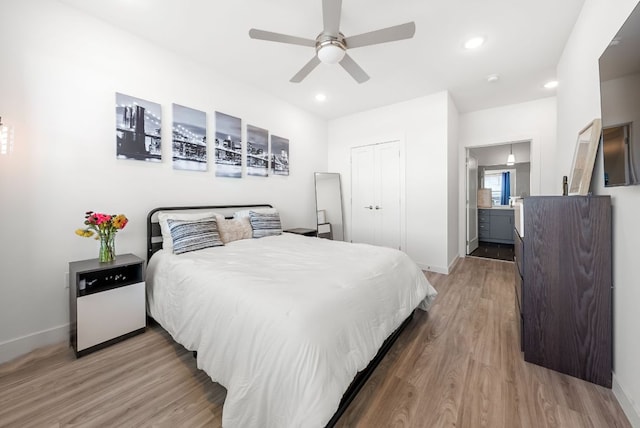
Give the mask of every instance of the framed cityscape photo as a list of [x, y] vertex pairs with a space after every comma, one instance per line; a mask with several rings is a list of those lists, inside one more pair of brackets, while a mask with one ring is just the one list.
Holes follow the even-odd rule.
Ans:
[[116, 154], [118, 159], [131, 159], [156, 162], [161, 162], [162, 157], [161, 148], [161, 108], [160, 104], [116, 92]]
[[278, 136], [272, 135], [271, 138], [271, 168], [272, 174], [287, 176], [289, 175], [289, 140]]
[[216, 176], [221, 177], [242, 178], [242, 152], [241, 129], [241, 119], [219, 112], [215, 112], [216, 127], [215, 138], [215, 154]]
[[180, 170], [203, 171], [207, 171], [207, 153], [206, 130], [206, 113], [201, 111], [182, 106], [177, 104], [173, 104], [172, 150], [173, 162], [173, 168]]
[[247, 125], [247, 154], [246, 158], [247, 170], [247, 175], [267, 177], [268, 175], [269, 150], [268, 145], [268, 131], [251, 125]]

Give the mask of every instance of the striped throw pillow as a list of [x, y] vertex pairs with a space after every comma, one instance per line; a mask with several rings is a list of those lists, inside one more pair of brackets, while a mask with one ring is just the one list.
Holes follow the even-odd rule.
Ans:
[[252, 211], [250, 211], [249, 215], [251, 226], [253, 230], [253, 238], [262, 238], [262, 237], [278, 235], [282, 234], [282, 229], [279, 214], [278, 212], [268, 213], [263, 213]]
[[198, 220], [175, 220], [169, 219], [167, 220], [173, 243], [173, 254], [179, 254], [211, 247], [220, 246], [224, 245], [220, 239], [215, 218], [211, 217]]

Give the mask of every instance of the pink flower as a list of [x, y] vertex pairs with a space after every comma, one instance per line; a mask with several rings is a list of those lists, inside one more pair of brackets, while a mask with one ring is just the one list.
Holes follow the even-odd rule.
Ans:
[[111, 220], [111, 216], [109, 215], [98, 213], [96, 215], [95, 213], [96, 220], [96, 224], [99, 225], [110, 221]]

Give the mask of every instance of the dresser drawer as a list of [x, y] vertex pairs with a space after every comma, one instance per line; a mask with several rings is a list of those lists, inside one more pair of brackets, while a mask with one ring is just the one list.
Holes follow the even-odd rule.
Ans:
[[524, 262], [523, 257], [524, 253], [523, 248], [523, 242], [515, 228], [513, 229], [514, 236], [514, 257], [516, 266], [520, 276], [523, 276], [524, 272]]
[[517, 308], [520, 315], [522, 315], [522, 302], [523, 304], [522, 297], [522, 278], [516, 268], [515, 271], [515, 276], [514, 274], [515, 279], [514, 283], [515, 287], [515, 293], [517, 305]]

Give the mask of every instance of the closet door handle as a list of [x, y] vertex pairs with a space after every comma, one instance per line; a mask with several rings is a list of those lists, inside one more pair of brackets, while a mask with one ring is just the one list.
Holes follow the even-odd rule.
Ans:
[[373, 208], [373, 206], [371, 205], [367, 206], [366, 206], [363, 208], [372, 210]]
[[375, 209], [378, 210], [382, 209], [382, 207], [381, 207], [377, 205], [376, 204]]

